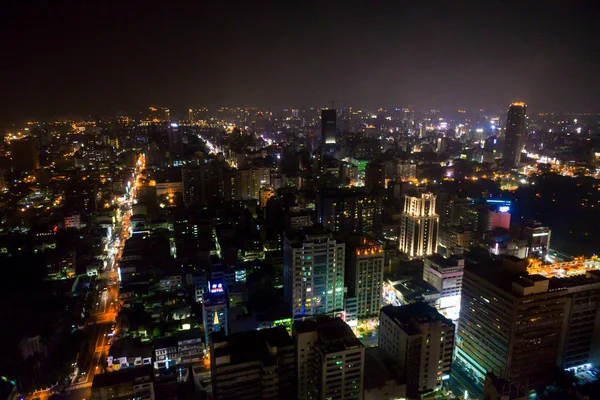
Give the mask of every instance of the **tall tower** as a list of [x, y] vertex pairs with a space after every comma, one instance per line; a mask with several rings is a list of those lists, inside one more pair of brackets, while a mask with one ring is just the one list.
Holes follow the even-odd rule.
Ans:
[[321, 117], [321, 149], [322, 153], [331, 152], [329, 151], [335, 150], [336, 144], [336, 132], [337, 114], [337, 110], [333, 109], [323, 109]]
[[508, 112], [503, 153], [503, 167], [507, 169], [515, 168], [519, 165], [523, 146], [523, 138], [525, 134], [526, 106], [525, 102], [516, 102], [511, 104]]
[[399, 238], [399, 250], [405, 253], [410, 257], [420, 257], [433, 254], [437, 249], [439, 221], [439, 216], [435, 212], [436, 195], [429, 193], [423, 193], [418, 192], [405, 196], [404, 210], [401, 216], [401, 226]]
[[491, 372], [517, 386], [525, 393], [532, 388], [544, 387], [551, 378], [548, 373], [556, 364], [558, 354], [565, 307], [565, 293], [550, 286], [550, 280], [540, 275], [527, 275], [523, 262], [505, 258], [502, 265], [479, 265], [475, 267], [465, 267], [462, 291], [461, 307], [456, 342], [456, 362], [464, 369], [470, 370], [472, 375], [483, 383], [486, 373]]
[[380, 318], [379, 347], [393, 358], [398, 364], [400, 374], [404, 379], [407, 385], [407, 390], [412, 398], [421, 398], [421, 394], [440, 389], [444, 380], [448, 379], [451, 371], [455, 326], [450, 320], [444, 317], [434, 308], [424, 303], [420, 302], [399, 307], [387, 306], [381, 309]]
[[284, 292], [285, 302], [291, 310], [294, 317], [310, 316], [334, 312], [343, 310], [344, 284], [345, 244], [337, 241], [331, 232], [321, 226], [313, 226], [301, 232], [287, 233], [284, 239]]
[[[347, 248], [346, 259], [345, 281], [347, 289], [347, 294], [346, 321], [353, 318], [359, 320], [368, 318], [378, 316], [382, 303], [382, 288], [384, 277], [384, 253], [381, 243], [364, 235], [353, 234], [343, 238]], [[348, 308], [348, 300], [352, 299], [356, 305], [354, 315], [349, 315]]]

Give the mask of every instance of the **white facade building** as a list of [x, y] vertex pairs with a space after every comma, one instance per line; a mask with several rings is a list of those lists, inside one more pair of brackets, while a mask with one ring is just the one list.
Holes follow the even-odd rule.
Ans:
[[415, 193], [411, 195], [404, 196], [404, 210], [401, 216], [400, 232], [399, 239], [399, 250], [405, 253], [412, 258], [420, 257], [435, 253], [437, 249], [439, 222], [439, 215], [435, 214], [436, 196], [431, 193]]
[[460, 313], [460, 304], [463, 274], [464, 272], [464, 259], [456, 257], [445, 258], [437, 254], [424, 257], [423, 279], [437, 289], [440, 293], [440, 297], [436, 304], [436, 308], [446, 317], [452, 320], [456, 323]]
[[343, 310], [344, 290], [345, 244], [337, 241], [331, 232], [320, 226], [316, 226], [297, 233], [292, 233], [284, 237], [284, 294], [286, 303], [291, 310], [294, 317], [299, 317], [330, 313]]

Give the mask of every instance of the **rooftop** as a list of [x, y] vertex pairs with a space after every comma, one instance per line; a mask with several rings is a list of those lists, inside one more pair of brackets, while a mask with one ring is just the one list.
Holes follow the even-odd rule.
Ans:
[[151, 344], [142, 342], [136, 338], [122, 338], [115, 341], [110, 348], [108, 355], [114, 358], [120, 358], [124, 357], [131, 358], [138, 358], [136, 357], [147, 358], [152, 357], [153, 353], [153, 348]]
[[[381, 309], [381, 313], [383, 313], [404, 327], [410, 328], [409, 322], [416, 321], [422, 323], [440, 321], [449, 325], [453, 325], [452, 321], [442, 315], [433, 307], [425, 303], [421, 302], [397, 307], [395, 306], [386, 306]], [[408, 333], [419, 333], [413, 329], [409, 329]]]
[[112, 372], [95, 375], [92, 386], [92, 390], [95, 389], [104, 387], [117, 385], [129, 382], [142, 378], [144, 380], [151, 381], [153, 378], [153, 365], [145, 365], [138, 367], [125, 369]]
[[293, 342], [285, 327], [280, 326], [274, 328], [236, 333], [227, 336], [222, 332], [215, 332], [211, 334], [212, 340], [214, 347], [213, 357], [217, 358], [230, 356], [230, 364], [237, 364], [255, 361], [270, 362], [272, 357], [269, 348], [280, 348], [288, 346], [293, 346]]

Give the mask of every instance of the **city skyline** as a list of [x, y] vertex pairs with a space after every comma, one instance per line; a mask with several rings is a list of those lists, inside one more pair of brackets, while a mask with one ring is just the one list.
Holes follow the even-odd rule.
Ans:
[[459, 1], [344, 1], [336, 0], [216, 2], [53, 2], [34, 0], [5, 5], [0, 23], [0, 45], [5, 50], [0, 72], [0, 305], [6, 328], [0, 331], [0, 400], [163, 399], [254, 400], [268, 399], [347, 400], [457, 399], [563, 400], [600, 399], [600, 53], [596, 51], [600, 12], [592, 2]]

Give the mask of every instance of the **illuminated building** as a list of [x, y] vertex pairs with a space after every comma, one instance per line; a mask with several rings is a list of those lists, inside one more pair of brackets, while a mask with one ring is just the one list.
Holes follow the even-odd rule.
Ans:
[[528, 250], [527, 252], [528, 256], [535, 254], [541, 255], [545, 255], [550, 248], [551, 229], [542, 225], [540, 222], [534, 221], [530, 221], [522, 232], [522, 238], [527, 241], [527, 246]]
[[316, 204], [317, 218], [317, 222], [330, 229], [337, 232], [377, 233], [381, 231], [382, 221], [382, 197], [378, 194], [370, 194], [361, 188], [346, 189], [334, 188], [328, 188], [318, 192]]
[[323, 109], [321, 113], [321, 149], [322, 153], [327, 153], [335, 150], [336, 146], [336, 134], [337, 129], [336, 125], [337, 119], [337, 110], [333, 109]]
[[441, 253], [445, 251], [445, 255], [462, 254], [466, 248], [469, 248], [473, 243], [473, 232], [460, 226], [456, 226], [454, 227], [448, 227], [440, 228], [439, 241], [439, 246], [438, 251]]
[[344, 286], [345, 249], [345, 244], [336, 240], [332, 233], [321, 226], [312, 226], [300, 232], [288, 232], [284, 238], [284, 295], [286, 304], [292, 312], [293, 317], [301, 317], [330, 313], [343, 310]]
[[208, 292], [203, 293], [203, 322], [205, 334], [205, 343], [209, 343], [210, 334], [213, 332], [221, 332], [228, 333], [228, 302], [223, 283], [219, 281], [208, 282]]
[[424, 193], [416, 192], [409, 195], [405, 195], [404, 204], [404, 210], [401, 216], [401, 222], [399, 240], [399, 250], [405, 253], [412, 258], [432, 254], [437, 251], [438, 233], [439, 217], [435, 212], [435, 208], [436, 196], [431, 193]]
[[186, 206], [192, 205], [194, 204], [204, 206], [210, 204], [212, 198], [218, 194], [217, 185], [217, 177], [215, 169], [211, 163], [199, 166], [186, 166], [181, 169], [182, 173], [182, 179], [183, 201]]
[[352, 399], [359, 400], [363, 398], [365, 348], [347, 324], [339, 318], [322, 317], [314, 320], [295, 321], [293, 325], [293, 338], [296, 350], [298, 393], [298, 399], [302, 400], [309, 399]]
[[235, 185], [236, 183], [235, 194], [237, 200], [259, 200], [261, 187], [270, 186], [271, 182], [271, 170], [265, 166], [260, 168], [248, 168], [237, 170]]
[[219, 331], [212, 334], [210, 345], [210, 361], [212, 388], [212, 398], [216, 400], [255, 399], [291, 399], [296, 397], [294, 375], [295, 370], [294, 343], [284, 326], [274, 328], [250, 331], [232, 334], [228, 336]]
[[437, 254], [424, 257], [423, 280], [427, 282], [437, 289], [440, 293], [440, 297], [435, 307], [446, 317], [454, 321], [458, 320], [460, 309], [462, 283], [464, 268], [464, 259], [456, 257], [445, 258]]
[[551, 290], [550, 280], [540, 275], [527, 275], [525, 269], [527, 263], [513, 257], [505, 257], [501, 264], [465, 266], [462, 293], [461, 307], [456, 344], [456, 361], [483, 384], [486, 373], [490, 372], [514, 385], [521, 386], [525, 391], [545, 386], [553, 377], [549, 372], [555, 367], [560, 345], [566, 299], [562, 290]]
[[600, 362], [600, 270], [588, 272], [584, 275], [579, 275], [568, 278], [551, 278], [551, 286], [557, 290], [565, 289], [567, 298], [557, 364], [566, 370], [583, 366], [598, 366]]
[[183, 133], [181, 128], [178, 123], [173, 122], [169, 124], [168, 132], [169, 150], [169, 159], [172, 165], [175, 160], [176, 160], [183, 156], [183, 139], [182, 137]]
[[419, 398], [423, 394], [441, 389], [443, 382], [449, 378], [451, 371], [451, 367], [454, 344], [454, 336], [455, 326], [451, 321], [443, 316], [434, 308], [424, 303], [417, 303], [398, 307], [388, 306], [382, 308], [380, 316], [379, 337], [379, 348], [385, 351], [398, 363], [400, 376], [405, 378], [407, 386], [407, 392], [411, 398]]
[[10, 141], [10, 146], [13, 169], [19, 172], [30, 172], [39, 169], [39, 157], [36, 145], [36, 138], [29, 136], [18, 139], [14, 139]]
[[377, 316], [382, 305], [382, 294], [384, 255], [381, 243], [361, 235], [350, 235], [345, 238], [347, 252], [346, 258], [345, 282], [347, 289], [346, 297], [354, 299], [356, 304], [354, 315], [348, 315], [348, 310], [346, 316], [346, 321], [358, 319], [359, 320], [372, 317]]
[[262, 209], [266, 208], [266, 205], [269, 199], [275, 195], [275, 193], [273, 189], [266, 187], [264, 187], [259, 190], [260, 195], [260, 208]]
[[508, 111], [506, 128], [504, 141], [503, 158], [502, 162], [505, 169], [511, 169], [519, 166], [525, 133], [526, 113], [526, 104], [522, 102], [516, 102], [511, 104]]

